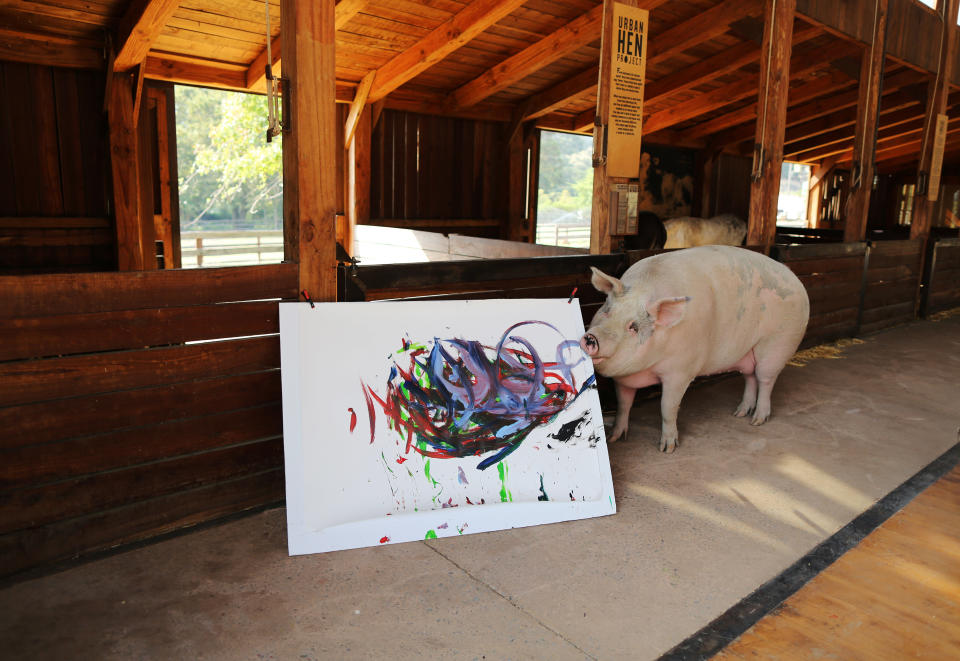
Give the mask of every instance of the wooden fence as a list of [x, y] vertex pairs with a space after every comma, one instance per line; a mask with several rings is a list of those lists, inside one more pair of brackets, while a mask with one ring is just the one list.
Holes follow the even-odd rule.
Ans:
[[251, 508], [283, 500], [278, 300], [297, 296], [297, 272], [294, 264], [250, 268], [0, 277], [0, 501], [0, 554], [4, 575], [73, 558]]

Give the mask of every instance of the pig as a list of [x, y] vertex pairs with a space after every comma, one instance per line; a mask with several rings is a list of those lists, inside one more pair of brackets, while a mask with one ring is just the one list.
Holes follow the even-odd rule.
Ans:
[[668, 249], [693, 247], [707, 245], [731, 245], [738, 246], [742, 244], [746, 235], [747, 229], [745, 222], [733, 214], [723, 214], [712, 218], [680, 217], [669, 219], [663, 223], [666, 230], [667, 236], [664, 248]]
[[668, 252], [638, 261], [618, 279], [592, 267], [592, 285], [608, 297], [579, 343], [592, 360], [596, 372], [615, 380], [618, 406], [609, 443], [626, 436], [630, 411], [637, 388], [662, 384], [660, 451], [673, 452], [678, 444], [677, 415], [681, 399], [694, 377], [738, 370], [746, 378], [742, 399], [734, 414], [738, 417], [751, 416], [752, 425], [762, 425], [771, 414], [771, 392], [778, 376], [803, 339], [809, 315], [809, 300], [804, 286], [786, 266], [759, 253], [732, 246], [704, 246]]

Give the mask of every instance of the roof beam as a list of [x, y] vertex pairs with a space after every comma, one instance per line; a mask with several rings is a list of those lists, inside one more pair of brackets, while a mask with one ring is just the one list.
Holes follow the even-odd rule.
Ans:
[[[652, 103], [668, 96], [688, 90], [707, 81], [733, 72], [747, 65], [759, 61], [761, 54], [759, 45], [751, 41], [747, 41], [740, 44], [648, 84], [645, 91], [646, 103]], [[794, 31], [792, 44], [795, 47], [823, 33], [818, 27], [805, 26]]]
[[87, 69], [102, 69], [104, 65], [103, 47], [85, 41], [45, 34], [41, 35], [12, 30], [0, 29], [0, 60], [4, 60], [61, 67]]
[[372, 70], [360, 81], [345, 124], [345, 134], [344, 144], [346, 148], [350, 148], [360, 117], [368, 98], [369, 91], [374, 81], [376, 74], [376, 70]]
[[578, 74], [544, 91], [528, 97], [521, 105], [520, 113], [521, 121], [526, 121], [543, 116], [566, 104], [569, 100], [588, 93], [596, 93], [598, 82], [598, 66], [591, 66]]
[[725, 1], [666, 31], [651, 40], [647, 58], [647, 67], [653, 66], [684, 50], [719, 36], [728, 30], [730, 24], [749, 15], [757, 15], [762, 13], [762, 4], [756, 0], [725, 0]]
[[376, 102], [438, 62], [467, 43], [489, 27], [503, 18], [524, 4], [525, 0], [476, 0], [439, 26], [415, 45], [396, 56], [378, 70], [375, 82], [369, 97], [371, 102]]
[[[654, 133], [668, 127], [684, 122], [756, 94], [758, 87], [759, 79], [757, 75], [753, 74], [690, 99], [670, 106], [651, 115], [644, 122], [644, 133]], [[828, 57], [832, 59], [841, 52], [852, 47], [847, 46], [828, 51], [822, 48], [810, 49], [791, 60], [791, 78], [801, 77], [829, 65]], [[695, 132], [697, 137], [710, 134], [704, 129]]]
[[152, 45], [167, 22], [179, 6], [179, 0], [133, 0], [119, 24], [117, 41], [118, 47], [114, 65], [115, 70], [119, 72], [127, 71], [143, 62]]
[[506, 59], [456, 90], [451, 94], [451, 106], [461, 108], [472, 106], [519, 80], [584, 46], [599, 39], [603, 15], [602, 3], [525, 49]]

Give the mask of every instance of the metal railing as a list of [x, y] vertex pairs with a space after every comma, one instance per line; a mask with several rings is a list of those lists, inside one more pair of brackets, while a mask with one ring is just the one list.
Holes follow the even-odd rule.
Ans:
[[585, 248], [589, 248], [590, 242], [590, 233], [591, 229], [589, 225], [584, 226], [568, 225], [549, 223], [538, 223], [536, 230], [536, 244]]
[[282, 262], [284, 251], [283, 230], [236, 230], [234, 231], [202, 231], [182, 232], [181, 237], [181, 263], [183, 268], [234, 266]]

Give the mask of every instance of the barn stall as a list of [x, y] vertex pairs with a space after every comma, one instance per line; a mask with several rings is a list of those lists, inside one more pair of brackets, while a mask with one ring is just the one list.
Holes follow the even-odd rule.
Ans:
[[[611, 124], [603, 20], [611, 3], [579, 2], [269, 3], [144, 1], [87, 3], [18, 1], [5, 6], [0, 56], [2, 86], [0, 246], [4, 444], [4, 573], [13, 583], [74, 561], [206, 523], [283, 504], [283, 473], [277, 302], [295, 300], [305, 290], [317, 301], [453, 297], [566, 297], [577, 288], [586, 321], [600, 304], [588, 283], [590, 265], [618, 274], [649, 253], [625, 252], [610, 210], [610, 189], [629, 180], [595, 167], [590, 254], [527, 258], [488, 243], [490, 259], [431, 265], [356, 265], [342, 258], [353, 254], [358, 224], [511, 242], [513, 252], [536, 237], [538, 157], [543, 130], [588, 133]], [[642, 116], [643, 144], [695, 154], [690, 215], [733, 213], [749, 220], [747, 245], [787, 264], [807, 286], [813, 306], [806, 344], [862, 335], [960, 305], [956, 213], [945, 194], [956, 188], [959, 149], [948, 120], [956, 110], [956, 2], [931, 10], [916, 2], [653, 2], [626, 3], [650, 11]], [[282, 79], [284, 167], [283, 264], [215, 269], [181, 269], [174, 85], [196, 85], [263, 94], [269, 60]], [[807, 228], [776, 226], [780, 157], [812, 166]]]

